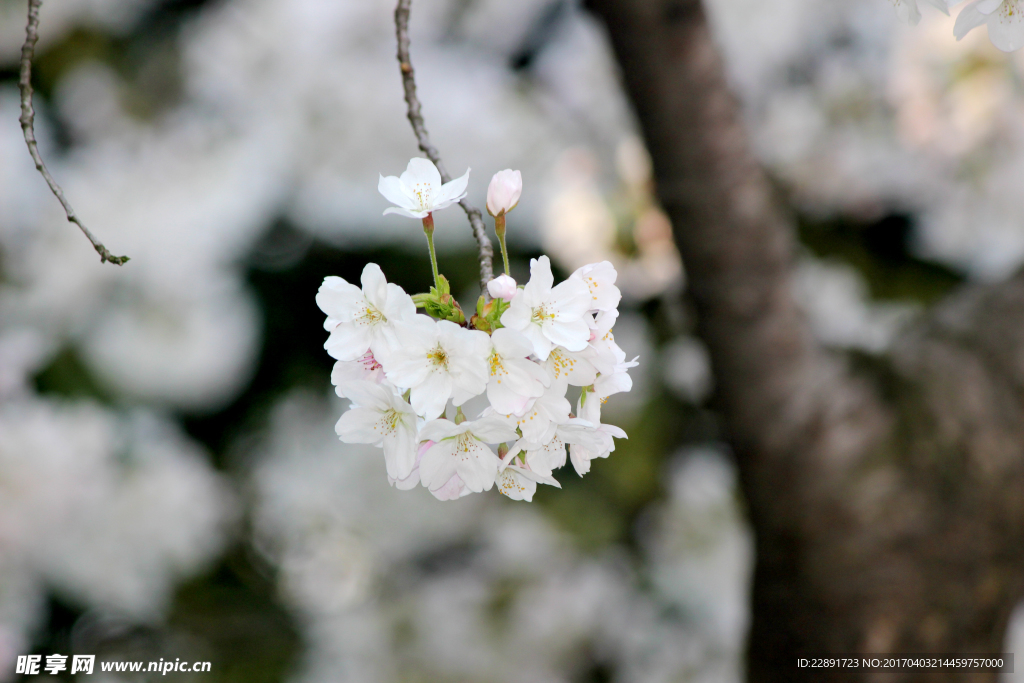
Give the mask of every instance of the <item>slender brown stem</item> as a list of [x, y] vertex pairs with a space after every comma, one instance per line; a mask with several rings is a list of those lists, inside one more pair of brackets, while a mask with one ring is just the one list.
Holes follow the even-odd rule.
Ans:
[[[398, 0], [395, 12], [395, 21], [397, 41], [397, 57], [399, 62], [405, 97], [408, 108], [407, 115], [418, 143], [419, 149], [437, 166], [443, 182], [450, 182], [451, 177], [447, 172], [441, 160], [438, 150], [431, 144], [424, 122], [419, 101], [416, 92], [414, 72], [409, 53], [409, 42], [408, 28], [411, 0]], [[480, 283], [485, 297], [488, 297], [486, 285], [493, 277], [492, 263], [493, 257], [493, 248], [487, 236], [481, 212], [464, 199], [459, 202], [466, 213], [478, 245], [480, 266]]]
[[78, 217], [60, 187], [50, 174], [39, 153], [34, 131], [33, 89], [31, 83], [32, 62], [38, 37], [39, 11], [43, 0], [28, 0], [28, 16], [26, 28], [26, 40], [22, 47], [19, 84], [21, 107], [20, 122], [28, 149], [37, 169], [46, 181], [52, 192], [64, 208], [68, 221], [78, 226], [100, 256], [101, 262], [109, 262], [121, 266], [130, 259], [126, 256], [115, 256], [100, 242], [93, 235]]

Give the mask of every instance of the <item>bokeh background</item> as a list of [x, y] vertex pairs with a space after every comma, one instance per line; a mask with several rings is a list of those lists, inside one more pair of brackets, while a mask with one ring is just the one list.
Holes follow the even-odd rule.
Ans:
[[[375, 192], [378, 174], [397, 175], [417, 152], [407, 123], [395, 59], [391, 0], [48, 0], [43, 7], [35, 78], [39, 147], [79, 213], [112, 251], [132, 257], [124, 268], [102, 265], [33, 170], [18, 125], [17, 68], [26, 12], [23, 0], [0, 0], [0, 681], [13, 680], [17, 654], [97, 654], [100, 660], [209, 659], [213, 672], [169, 677], [213, 682], [741, 682], [752, 543], [718, 417], [707, 407], [715, 388], [686, 297], [685, 274], [653, 194], [648, 160], [601, 26], [571, 0], [415, 0], [412, 17], [413, 56], [429, 130], [451, 172], [472, 168], [469, 199], [482, 207], [489, 175], [506, 167], [522, 169], [525, 194], [508, 223], [514, 275], [525, 281], [530, 257], [548, 252], [563, 276], [584, 263], [608, 259], [618, 267], [624, 300], [615, 338], [630, 356], [640, 355], [632, 393], [612, 397], [604, 415], [631, 435], [584, 479], [562, 471], [563, 491], [541, 488], [531, 506], [490, 493], [441, 504], [422, 489], [402, 493], [388, 487], [379, 450], [339, 443], [332, 428], [344, 405], [333, 393], [316, 290], [327, 274], [354, 280], [368, 260], [409, 291], [426, 290], [431, 274], [419, 224], [381, 213], [388, 203]], [[707, 0], [758, 153], [800, 226], [799, 295], [822, 342], [865, 358], [885, 350], [896, 329], [960, 282], [1003, 278], [1024, 262], [1024, 58], [995, 51], [981, 29], [955, 43], [951, 19], [931, 11], [914, 30], [901, 25], [885, 0]], [[466, 217], [456, 207], [436, 215], [441, 267], [465, 305], [475, 300], [476, 263]], [[1006, 651], [1024, 644], [1023, 617], [1012, 626]], [[88, 680], [130, 680], [96, 672]]]

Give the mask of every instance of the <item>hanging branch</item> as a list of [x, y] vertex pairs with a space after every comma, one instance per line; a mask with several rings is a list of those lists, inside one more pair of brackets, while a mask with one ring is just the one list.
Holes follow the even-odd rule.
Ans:
[[37, 169], [41, 174], [65, 210], [68, 221], [78, 226], [100, 256], [101, 262], [109, 262], [121, 266], [130, 259], [126, 256], [115, 256], [100, 242], [92, 234], [77, 216], [64, 194], [62, 189], [51, 176], [39, 153], [34, 131], [33, 89], [31, 83], [32, 60], [38, 38], [39, 10], [43, 0], [28, 0], [28, 17], [26, 29], [26, 39], [21, 53], [19, 87], [20, 91], [21, 115], [19, 119], [28, 149]]
[[[409, 45], [408, 26], [411, 0], [399, 0], [395, 12], [395, 19], [397, 42], [397, 54], [403, 83], [405, 98], [408, 108], [407, 115], [418, 142], [419, 148], [436, 166], [444, 183], [450, 182], [451, 178], [444, 166], [437, 150], [430, 142], [421, 111], [421, 105], [417, 97], [413, 66], [409, 54]], [[466, 213], [478, 244], [480, 265], [480, 280], [485, 296], [487, 292], [486, 284], [494, 277], [492, 268], [493, 248], [487, 236], [481, 212], [464, 199], [459, 202]]]

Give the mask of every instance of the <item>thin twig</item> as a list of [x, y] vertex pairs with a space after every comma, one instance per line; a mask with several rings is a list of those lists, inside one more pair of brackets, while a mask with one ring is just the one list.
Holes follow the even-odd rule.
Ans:
[[[397, 41], [397, 57], [399, 62], [406, 102], [408, 106], [407, 116], [413, 129], [420, 149], [437, 167], [444, 183], [450, 182], [451, 178], [444, 166], [437, 150], [430, 142], [421, 111], [421, 105], [417, 97], [413, 66], [409, 54], [409, 43], [408, 26], [411, 0], [398, 0], [395, 12], [395, 21]], [[480, 283], [486, 297], [487, 295], [487, 282], [494, 278], [492, 269], [493, 249], [486, 232], [481, 212], [464, 199], [459, 202], [466, 213], [478, 244], [480, 265]]]
[[20, 122], [28, 149], [37, 169], [46, 181], [55, 197], [59, 200], [66, 213], [68, 221], [78, 226], [101, 257], [101, 261], [121, 265], [128, 261], [129, 257], [112, 255], [104, 245], [98, 241], [76, 215], [73, 208], [65, 197], [63, 191], [50, 174], [39, 153], [34, 131], [33, 89], [31, 83], [32, 62], [38, 37], [39, 11], [43, 0], [28, 0], [28, 17], [26, 29], [26, 39], [23, 45], [21, 55], [19, 84], [21, 108]]

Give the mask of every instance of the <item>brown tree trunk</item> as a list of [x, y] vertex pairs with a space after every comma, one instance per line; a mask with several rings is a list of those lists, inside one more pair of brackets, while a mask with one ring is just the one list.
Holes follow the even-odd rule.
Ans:
[[698, 317], [698, 333], [709, 347], [717, 388], [716, 398], [734, 447], [756, 540], [752, 625], [748, 641], [748, 677], [750, 681], [854, 680], [996, 681], [995, 674], [933, 673], [872, 674], [862, 670], [808, 670], [795, 667], [798, 655], [833, 653], [1000, 653], [1008, 618], [1024, 587], [1024, 279], [962, 291], [906, 333], [871, 375], [853, 373], [842, 358], [825, 352], [813, 339], [790, 291], [795, 237], [790, 221], [773, 199], [770, 186], [752, 154], [736, 100], [732, 97], [700, 0], [589, 0], [589, 5], [605, 22], [654, 163], [659, 195], [672, 221]]

